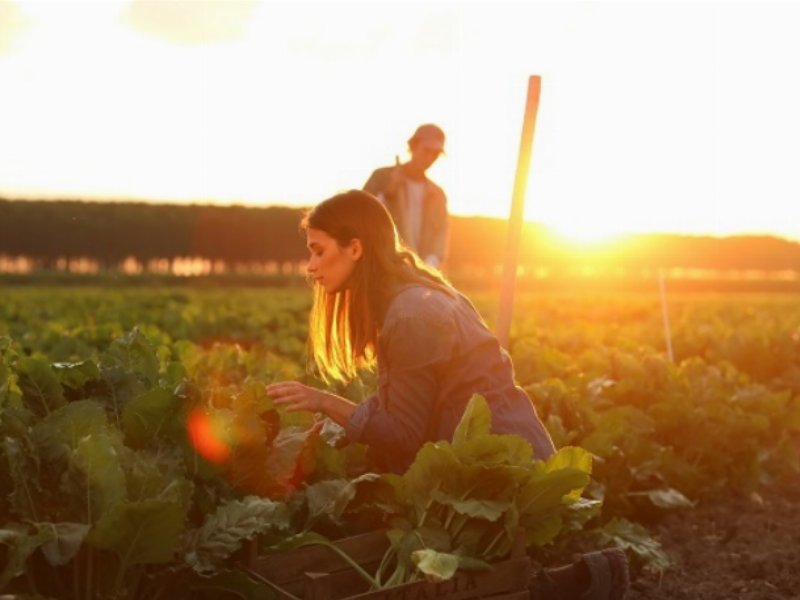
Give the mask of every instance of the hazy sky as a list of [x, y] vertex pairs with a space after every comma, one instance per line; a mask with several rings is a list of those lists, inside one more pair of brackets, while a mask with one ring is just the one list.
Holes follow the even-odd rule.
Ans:
[[312, 204], [340, 190], [363, 185], [372, 169], [405, 157], [406, 141], [418, 123], [433, 121], [448, 133], [447, 153], [429, 173], [447, 189], [452, 213], [508, 215], [528, 76], [542, 75], [542, 93], [528, 187], [527, 217], [583, 237], [630, 231], [669, 231], [699, 233], [768, 232], [800, 240], [800, 4], [793, 2], [396, 2], [278, 2], [247, 0], [0, 0], [0, 197], [103, 197], [258, 204]]

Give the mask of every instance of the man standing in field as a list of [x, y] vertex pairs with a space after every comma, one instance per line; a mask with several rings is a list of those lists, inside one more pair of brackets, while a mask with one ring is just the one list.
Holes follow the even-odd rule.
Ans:
[[435, 124], [423, 124], [418, 127], [407, 143], [411, 157], [408, 162], [400, 164], [399, 159], [394, 167], [383, 167], [374, 171], [364, 186], [364, 191], [373, 194], [387, 207], [396, 225], [398, 233], [404, 244], [413, 250], [429, 265], [440, 269], [445, 259], [448, 237], [448, 217], [445, 192], [426, 176], [426, 172], [443, 152], [445, 137], [443, 131]]

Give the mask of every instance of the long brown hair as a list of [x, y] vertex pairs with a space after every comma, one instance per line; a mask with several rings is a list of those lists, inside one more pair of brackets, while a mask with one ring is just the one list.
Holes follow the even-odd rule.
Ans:
[[332, 197], [322, 202], [308, 212], [301, 223], [301, 230], [318, 229], [335, 239], [342, 248], [355, 239], [360, 239], [363, 251], [345, 290], [327, 294], [321, 285], [315, 285], [313, 303], [309, 320], [309, 353], [324, 380], [346, 381], [355, 377], [359, 368], [372, 366], [375, 359], [377, 335], [393, 292], [400, 284], [415, 283], [442, 290], [452, 295], [456, 292], [440, 273], [424, 264], [414, 253], [400, 243], [393, 220], [387, 209], [372, 195], [359, 190], [351, 190]]

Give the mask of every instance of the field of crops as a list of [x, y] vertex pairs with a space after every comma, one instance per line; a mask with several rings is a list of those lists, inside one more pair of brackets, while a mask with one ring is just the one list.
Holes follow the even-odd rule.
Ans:
[[[561, 452], [552, 460], [529, 468], [530, 454], [514, 440], [488, 434], [484, 406], [476, 398], [455, 440], [426, 446], [405, 475], [377, 474], [365, 447], [346, 444], [341, 429], [310, 414], [288, 413], [273, 405], [263, 385], [288, 377], [321, 385], [306, 369], [305, 342], [309, 291], [302, 289], [114, 289], [6, 287], [0, 295], [0, 593], [48, 598], [264, 598], [272, 593], [237, 568], [249, 539], [264, 554], [381, 528], [389, 529], [391, 544], [376, 571], [362, 574], [376, 588], [424, 578], [448, 579], [455, 569], [479, 569], [509, 554], [518, 527], [525, 529], [527, 552], [537, 564], [555, 564], [575, 550], [615, 544], [627, 549], [635, 575], [632, 598], [794, 598], [798, 588], [797, 531], [800, 463], [800, 300], [794, 295], [683, 295], [668, 299], [674, 361], [668, 360], [659, 298], [635, 294], [517, 296], [511, 346], [517, 379], [530, 395]], [[362, 379], [336, 391], [358, 401], [374, 390], [374, 376], [366, 372]], [[490, 325], [497, 305], [493, 297], [479, 293], [469, 294]], [[483, 484], [464, 487], [480, 471]]]

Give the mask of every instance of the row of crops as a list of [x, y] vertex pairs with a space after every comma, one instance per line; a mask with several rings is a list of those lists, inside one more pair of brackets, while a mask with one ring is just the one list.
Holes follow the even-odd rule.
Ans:
[[[285, 413], [264, 393], [265, 383], [294, 378], [320, 385], [306, 370], [305, 339], [309, 295], [306, 290], [134, 290], [9, 288], [0, 299], [0, 591], [20, 597], [65, 598], [265, 598], [272, 593], [240, 568], [245, 552], [277, 552], [383, 528], [391, 542], [377, 569], [362, 575], [376, 589], [422, 578], [447, 579], [458, 569], [483, 569], [508, 554], [521, 527], [530, 556], [543, 564], [556, 560], [569, 548], [616, 544], [626, 548], [637, 566], [667, 569], [669, 561], [647, 529], [668, 511], [687, 509], [725, 494], [751, 492], [800, 470], [800, 304], [793, 297], [683, 297], [670, 300], [674, 362], [666, 359], [660, 309], [654, 298], [629, 295], [520, 297], [517, 301], [511, 351], [518, 381], [527, 390], [561, 451], [552, 460], [530, 467], [530, 448], [515, 437], [491, 435], [485, 403], [475, 397], [453, 441], [427, 445], [404, 475], [378, 473], [365, 446], [347, 443], [340, 428], [311, 414]], [[372, 373], [337, 391], [357, 401], [375, 388]], [[495, 304], [490, 297], [474, 295], [477, 306], [491, 323]]]

